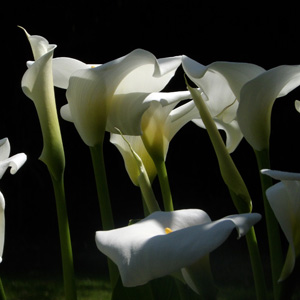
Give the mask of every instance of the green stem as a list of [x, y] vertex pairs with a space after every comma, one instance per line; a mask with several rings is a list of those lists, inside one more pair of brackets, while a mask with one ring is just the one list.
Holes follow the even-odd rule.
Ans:
[[72, 249], [69, 228], [68, 218], [65, 197], [64, 184], [63, 175], [60, 179], [56, 179], [51, 175], [55, 195], [57, 212], [59, 232], [61, 249], [62, 263], [64, 283], [66, 299], [69, 300], [73, 300], [77, 299], [74, 274], [73, 259]]
[[[102, 223], [103, 230], [109, 230], [114, 229], [114, 223], [111, 205], [107, 180], [105, 167], [103, 151], [103, 144], [99, 144], [90, 148], [91, 156], [93, 165], [96, 184], [98, 198]], [[108, 257], [108, 265], [111, 284], [113, 288], [117, 282], [119, 274], [117, 267]]]
[[[252, 269], [254, 281], [256, 292], [256, 296], [257, 300], [263, 300], [267, 299], [267, 289], [265, 277], [259, 249], [256, 237], [256, 235], [254, 227], [251, 227], [251, 228], [246, 235], [246, 240]], [[234, 203], [238, 202], [238, 200], [234, 199], [237, 197], [234, 193], [230, 192], [231, 196]], [[243, 213], [241, 210], [240, 212], [238, 208], [237, 209], [239, 213]]]
[[174, 209], [173, 205], [172, 196], [169, 183], [167, 171], [165, 163], [166, 162], [162, 159], [155, 159], [154, 161], [156, 168], [160, 184], [161, 191], [162, 193], [163, 202], [165, 211], [173, 211]]
[[255, 286], [256, 290], [256, 294], [257, 300], [263, 300], [267, 299], [267, 290], [261, 258], [256, 238], [254, 227], [252, 227], [248, 232], [246, 235], [246, 239], [251, 263], [254, 281]]
[[[274, 297], [275, 300], [280, 299], [280, 293], [281, 285], [278, 284], [278, 282], [283, 264], [283, 258], [281, 245], [279, 225], [267, 199], [266, 194], [266, 190], [274, 184], [271, 177], [263, 175], [260, 172], [260, 177], [262, 189], [265, 215], [266, 225], [268, 237], [269, 249], [271, 266]], [[259, 170], [264, 169], [270, 169], [269, 149], [261, 151], [255, 151], [257, 161]]]
[[0, 300], [6, 300], [6, 297], [4, 289], [1, 278], [0, 279]]
[[[234, 163], [224, 143], [217, 127], [199, 91], [189, 87], [188, 83], [186, 82], [206, 128], [209, 136], [214, 148], [218, 161], [221, 174], [223, 179], [229, 190], [232, 199], [238, 213], [249, 213], [252, 209], [252, 201], [245, 183]], [[256, 239], [254, 230], [250, 231], [247, 237], [247, 244], [251, 262], [256, 290], [257, 299], [266, 299], [266, 287], [261, 260]]]
[[152, 189], [151, 184], [147, 175], [146, 177], [145, 174], [141, 173], [138, 178], [139, 187], [140, 187], [143, 199], [144, 203], [145, 201], [146, 210], [144, 210], [145, 213], [149, 212], [149, 214], [150, 214], [156, 211], [160, 211], [160, 209], [155, 197], [155, 195]]

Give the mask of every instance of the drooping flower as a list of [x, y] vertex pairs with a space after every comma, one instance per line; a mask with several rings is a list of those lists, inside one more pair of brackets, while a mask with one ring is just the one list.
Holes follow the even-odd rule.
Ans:
[[[200, 89], [206, 101], [206, 104], [218, 129], [224, 130], [226, 133], [226, 144], [227, 148], [230, 153], [234, 151], [240, 142], [243, 136], [241, 132], [237, 121], [236, 114], [240, 99], [239, 95], [242, 87], [245, 83], [264, 71], [264, 69], [254, 64], [226, 62], [215, 62], [209, 65], [205, 66], [186, 56], [183, 56], [182, 63], [185, 73]], [[198, 113], [198, 117], [194, 117], [193, 122], [204, 129], [205, 127]]]
[[[157, 278], [182, 270], [183, 278], [185, 274], [184, 270], [221, 245], [228, 237], [234, 228], [237, 228], [239, 238], [248, 232], [250, 227], [260, 220], [260, 215], [255, 213], [228, 216], [217, 221], [212, 221], [204, 211], [195, 209], [188, 209], [169, 212], [155, 212], [139, 222], [129, 226], [108, 231], [100, 231], [96, 232], [96, 243], [99, 250], [113, 260], [117, 265], [119, 269], [122, 281], [124, 286], [131, 287], [145, 284], [151, 280]], [[192, 286], [193, 285], [187, 277], [187, 283]]]
[[158, 59], [151, 53], [142, 49], [137, 49], [122, 57], [101, 65], [92, 67], [71, 59], [61, 58], [62, 64], [56, 62], [53, 66], [54, 82], [56, 86], [60, 87], [67, 88], [66, 96], [68, 101], [67, 105], [62, 107], [61, 113], [63, 118], [73, 122], [83, 141], [89, 146], [94, 146], [102, 141], [105, 130], [111, 132], [117, 133], [115, 128], [119, 128], [124, 134], [131, 135], [141, 135], [141, 127], [140, 123], [143, 114], [150, 104], [150, 101], [145, 100], [149, 94], [161, 91], [167, 84], [173, 76], [176, 70], [181, 63], [181, 56]]
[[237, 119], [241, 130], [245, 138], [255, 150], [260, 151], [268, 149], [271, 128], [271, 114], [273, 105], [276, 99], [284, 96], [300, 85], [300, 66], [292, 66], [282, 65], [264, 72], [245, 84], [241, 90], [240, 97], [240, 104], [237, 113]]
[[280, 181], [267, 189], [266, 194], [267, 198], [274, 213], [289, 243], [289, 246], [285, 262], [279, 280], [280, 281], [284, 280], [290, 275], [294, 268], [296, 259], [300, 256], [300, 173], [285, 172], [265, 169], [261, 173]]
[[[10, 172], [11, 174], [15, 174], [23, 165], [26, 162], [27, 158], [26, 154], [22, 153], [19, 153], [10, 157], [9, 158], [10, 152], [10, 144], [8, 139], [6, 138], [0, 140], [0, 180], [8, 168], [10, 168]], [[5, 206], [5, 200], [3, 195], [0, 191], [0, 262], [2, 261], [3, 249], [4, 245], [5, 227], [5, 218], [4, 214]]]
[[[146, 101], [152, 102], [143, 115], [141, 120], [142, 134], [141, 136], [132, 136], [126, 135], [125, 137], [132, 147], [142, 160], [150, 180], [152, 182], [157, 173], [152, 157], [158, 156], [164, 160], [166, 157], [170, 141], [179, 130], [183, 126], [190, 120], [183, 108], [185, 106], [181, 106], [174, 108], [180, 101], [190, 98], [190, 94], [187, 90], [182, 92], [158, 93], [151, 93], [145, 100]], [[111, 133], [110, 141], [116, 146], [122, 155], [125, 163], [126, 169], [133, 183], [137, 186], [137, 178], [139, 173], [133, 155], [124, 139], [118, 134]]]

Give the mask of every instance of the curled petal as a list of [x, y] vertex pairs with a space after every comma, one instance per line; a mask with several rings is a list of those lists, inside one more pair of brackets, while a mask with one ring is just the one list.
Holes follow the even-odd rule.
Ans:
[[276, 98], [284, 96], [297, 87], [300, 83], [300, 66], [279, 66], [263, 73], [245, 84], [241, 90], [239, 107], [237, 111], [237, 117], [242, 133], [251, 146], [256, 150], [260, 151], [268, 148], [269, 143], [270, 131], [271, 110]]
[[34, 57], [35, 62], [37, 60], [45, 54], [51, 51], [55, 48], [56, 48], [56, 45], [52, 44], [48, 44], [50, 43], [43, 37], [38, 35], [30, 35], [23, 27], [19, 26], [22, 30], [23, 29], [30, 43]]
[[0, 162], [0, 179], [1, 179], [5, 172], [7, 168], [11, 168], [10, 171], [11, 174], [15, 174], [23, 165], [26, 161], [27, 160], [27, 156], [23, 153], [19, 153], [5, 160], [1, 161]]
[[0, 179], [1, 179], [8, 167], [9, 169], [10, 167], [10, 172], [11, 174], [15, 174], [17, 172], [19, 168], [21, 168], [26, 161], [27, 157], [24, 153], [20, 153], [9, 157], [10, 153], [10, 144], [8, 138], [5, 138], [0, 140]]
[[[126, 227], [109, 231], [98, 231], [96, 234], [96, 242], [98, 249], [112, 259], [118, 266], [124, 286], [136, 286], [144, 284], [155, 278], [161, 277], [181, 269], [194, 263], [204, 256], [218, 247], [226, 240], [235, 227], [238, 231], [240, 236], [246, 233], [252, 225], [259, 221], [261, 215], [255, 214], [247, 214], [231, 216], [212, 222], [207, 214], [201, 210], [191, 209], [169, 212], [155, 212], [143, 220], [133, 225]], [[168, 234], [164, 233], [167, 227], [172, 229], [172, 232]]]

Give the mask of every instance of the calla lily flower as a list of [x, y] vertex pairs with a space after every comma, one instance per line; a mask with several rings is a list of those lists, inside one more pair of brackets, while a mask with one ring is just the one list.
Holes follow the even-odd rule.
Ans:
[[10, 144], [8, 139], [6, 138], [5, 138], [0, 140], [0, 179], [2, 178], [7, 168], [10, 168], [10, 172], [11, 174], [15, 174], [23, 165], [26, 162], [27, 158], [26, 154], [22, 153], [17, 154], [10, 157], [9, 158], [10, 152]]
[[[8, 167], [9, 169], [10, 167], [10, 172], [11, 174], [15, 174], [23, 165], [26, 162], [27, 158], [26, 154], [22, 153], [17, 154], [10, 157], [9, 158], [10, 152], [10, 144], [8, 139], [6, 138], [0, 140], [0, 179], [1, 179]], [[3, 249], [4, 245], [5, 227], [5, 218], [4, 214], [5, 206], [5, 202], [3, 194], [0, 191], [0, 262], [2, 262]]]
[[[151, 280], [157, 278], [182, 270], [183, 278], [185, 275], [185, 268], [194, 264], [200, 259], [221, 245], [228, 237], [234, 228], [238, 230], [238, 237], [245, 235], [251, 226], [260, 220], [261, 216], [255, 213], [235, 215], [229, 216], [213, 222], [204, 211], [196, 209], [188, 209], [169, 212], [158, 211], [151, 214], [149, 216], [135, 224], [125, 227], [108, 231], [96, 231], [96, 243], [99, 250], [113, 260], [117, 265], [119, 269], [122, 281], [124, 286], [129, 287], [137, 286], [145, 284]], [[187, 278], [187, 283], [193, 288], [193, 284]]]
[[29, 35], [24, 28], [23, 29], [30, 43], [35, 61], [28, 69], [23, 76], [21, 84], [22, 89], [26, 96], [32, 100], [36, 108], [40, 123], [43, 137], [43, 149], [40, 158], [47, 166], [51, 174], [56, 179], [61, 176], [64, 170], [65, 160], [64, 153], [56, 109], [52, 70], [52, 59], [54, 50], [56, 45], [49, 44], [45, 38], [37, 35]]
[[277, 98], [285, 96], [291, 91], [300, 85], [300, 66], [292, 66], [282, 65], [264, 72], [245, 84], [241, 90], [240, 99], [240, 104], [237, 113], [237, 119], [241, 130], [245, 138], [255, 150], [260, 151], [268, 149], [269, 145], [272, 106]]
[[110, 132], [117, 133], [115, 128], [119, 128], [125, 135], [141, 135], [141, 119], [144, 112], [150, 105], [150, 101], [145, 100], [149, 94], [161, 91], [173, 76], [176, 70], [181, 63], [181, 56], [172, 57], [157, 59], [150, 52], [140, 49], [136, 49], [127, 55], [104, 64], [92, 67], [71, 59], [61, 58], [64, 63], [58, 63], [54, 60], [53, 68], [54, 82], [56, 86], [60, 87], [67, 88], [66, 96], [68, 101], [67, 105], [62, 107], [61, 114], [65, 120], [72, 121], [84, 142], [89, 146], [94, 146], [102, 142], [105, 129]]
[[[205, 66], [186, 56], [183, 56], [182, 61], [182, 65], [185, 72], [191, 81], [199, 87], [206, 101], [206, 104], [216, 125], [220, 130], [224, 130], [226, 134], [226, 146], [229, 152], [230, 153], [234, 151], [240, 142], [243, 136], [241, 132], [236, 118], [236, 114], [239, 103], [239, 93], [241, 88], [245, 83], [264, 71], [264, 69], [254, 64], [242, 63], [220, 62], [215, 62], [209, 65]], [[193, 119], [194, 123], [203, 128], [206, 128], [199, 115]], [[197, 108], [195, 108], [195, 112], [197, 112]]]
[[289, 243], [289, 246], [285, 262], [279, 281], [286, 279], [290, 275], [294, 268], [296, 259], [300, 256], [300, 173], [285, 172], [265, 169], [260, 172], [280, 181], [267, 189], [266, 194], [267, 198], [274, 213]]
[[[152, 182], [157, 173], [155, 165], [152, 159], [152, 155], [157, 156], [165, 160], [170, 142], [174, 136], [190, 119], [187, 115], [183, 105], [176, 108], [174, 108], [179, 102], [190, 98], [190, 94], [187, 90], [182, 92], [158, 93], [151, 93], [144, 101], [151, 102], [149, 107], [144, 114], [141, 121], [142, 131], [142, 136], [132, 136], [126, 135], [124, 136], [141, 159], [144, 165], [150, 180]], [[129, 147], [122, 137], [118, 134], [111, 133], [110, 142], [116, 146], [122, 155], [124, 160], [126, 169], [132, 181], [137, 186], [139, 173], [135, 160]]]

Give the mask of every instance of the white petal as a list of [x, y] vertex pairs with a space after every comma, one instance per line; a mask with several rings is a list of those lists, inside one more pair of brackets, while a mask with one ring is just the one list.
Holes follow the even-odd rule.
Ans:
[[[274, 213], [289, 243], [289, 248], [285, 263], [279, 281], [283, 280], [290, 275], [295, 265], [296, 251], [300, 252], [299, 247], [300, 247], [298, 238], [299, 234], [300, 206], [300, 182], [293, 180], [285, 180], [274, 185], [267, 189], [266, 194], [267, 198]], [[278, 174], [275, 173], [276, 178]]]
[[[237, 228], [240, 236], [246, 233], [252, 225], [259, 221], [261, 215], [255, 214], [250, 214], [231, 216], [212, 223], [206, 213], [200, 210], [191, 210], [193, 209], [170, 212], [157, 212], [152, 214], [143, 220], [133, 225], [123, 228], [110, 231], [98, 231], [96, 234], [96, 241], [98, 249], [112, 259], [118, 266], [124, 286], [135, 286], [144, 284], [153, 279], [167, 275], [184, 267], [190, 265], [222, 244], [230, 234], [233, 229]], [[174, 231], [166, 235], [164, 229], [168, 227]]]
[[72, 116], [70, 110], [69, 104], [65, 104], [67, 105], [62, 106], [60, 110], [60, 113], [63, 119], [70, 122], [73, 122]]
[[52, 62], [53, 66], [53, 81], [55, 86], [60, 88], [67, 89], [71, 75], [76, 71], [82, 69], [86, 69], [90, 68], [88, 65], [78, 60], [70, 58], [64, 57], [60, 57], [58, 58], [54, 58]]
[[264, 170], [261, 170], [261, 173], [269, 176], [273, 178], [273, 179], [280, 180], [295, 180], [300, 181], [300, 173], [287, 172], [275, 170], [266, 169], [262, 169]]
[[239, 107], [237, 113], [237, 117], [242, 133], [251, 146], [258, 151], [268, 148], [269, 142], [271, 121], [271, 113], [273, 104], [277, 98], [285, 95], [295, 88], [300, 84], [300, 66], [279, 66], [263, 73], [245, 84], [241, 90]]
[[148, 108], [149, 103], [144, 102], [145, 98], [152, 92], [157, 92], [163, 89], [175, 72], [181, 61], [180, 57], [169, 58], [157, 60], [150, 52], [140, 49], [136, 49], [127, 55], [97, 67], [88, 69], [82, 69], [74, 72], [69, 81], [69, 86], [67, 90], [67, 97], [73, 121], [81, 137], [87, 145], [92, 146], [99, 143], [99, 135], [103, 135], [104, 129], [112, 132], [116, 132], [114, 128], [117, 127], [123, 134], [137, 135], [141, 134], [140, 122], [142, 114]]
[[26, 161], [27, 160], [27, 156], [23, 153], [19, 153], [6, 159], [7, 160], [0, 161], [0, 179], [1, 179], [5, 172], [7, 168], [11, 168], [10, 172], [11, 174], [15, 174], [23, 165]]
[[4, 138], [0, 140], [0, 161], [8, 158], [10, 154], [10, 144], [8, 138]]
[[56, 49], [56, 45], [50, 44], [49, 43], [44, 37], [37, 35], [31, 35], [23, 28], [19, 26], [22, 30], [23, 29], [30, 43], [34, 57], [35, 62], [37, 60], [45, 54], [50, 51], [54, 50], [55, 47]]

